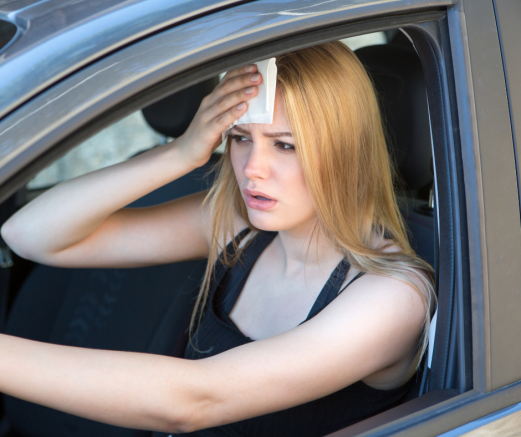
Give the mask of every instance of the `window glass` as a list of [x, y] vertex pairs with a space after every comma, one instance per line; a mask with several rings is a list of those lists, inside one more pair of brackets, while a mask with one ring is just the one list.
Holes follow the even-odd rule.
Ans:
[[39, 173], [28, 183], [27, 188], [33, 190], [52, 186], [64, 181], [98, 169], [112, 165], [125, 160], [139, 152], [153, 147], [164, 141], [164, 137], [153, 130], [146, 122], [141, 112], [137, 111], [98, 133], [70, 151], [64, 156]]
[[384, 32], [377, 32], [373, 33], [351, 37], [340, 40], [354, 51], [360, 48], [368, 46], [387, 44], [388, 41], [387, 36]]

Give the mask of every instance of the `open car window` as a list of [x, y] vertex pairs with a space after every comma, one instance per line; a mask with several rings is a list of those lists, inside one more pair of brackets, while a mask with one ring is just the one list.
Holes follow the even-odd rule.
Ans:
[[[82, 143], [40, 172], [26, 184], [27, 190], [40, 190], [51, 187], [59, 183], [82, 175], [123, 161], [139, 153], [170, 140], [171, 138], [154, 130], [146, 121], [141, 111], [137, 111], [108, 127]], [[342, 39], [341, 41], [353, 50], [368, 46], [381, 45], [388, 43], [388, 35], [384, 32], [376, 32]], [[217, 153], [221, 153], [224, 149], [224, 144], [217, 149]], [[222, 79], [225, 74], [220, 74], [218, 79]]]
[[[401, 149], [392, 153], [399, 171], [421, 171], [411, 176], [418, 181], [414, 186], [403, 183], [398, 188], [404, 217], [417, 252], [436, 269], [437, 284], [443, 284], [440, 293], [441, 333], [438, 339], [440, 352], [434, 351], [431, 371], [423, 372], [424, 363], [417, 378], [421, 390], [410, 395], [410, 404], [397, 407], [400, 412], [390, 412], [365, 424], [366, 428], [354, 427], [340, 435], [354, 435], [402, 419], [412, 412], [417, 412], [469, 390], [472, 386], [468, 326], [457, 326], [455, 321], [468, 310], [469, 297], [465, 294], [459, 302], [464, 306], [456, 307], [455, 288], [461, 286], [455, 280], [454, 241], [461, 237], [464, 227], [458, 228], [452, 222], [453, 217], [447, 206], [453, 202], [460, 207], [465, 198], [450, 192], [452, 182], [461, 183], [459, 179], [449, 182], [444, 162], [448, 148], [440, 134], [451, 121], [442, 108], [448, 95], [441, 95], [439, 83], [433, 81], [434, 72], [447, 80], [434, 63], [428, 64], [433, 56], [420, 29], [424, 22], [434, 28], [443, 20], [443, 11], [436, 9], [421, 18], [395, 15], [384, 17], [387, 21], [371, 25], [364, 21], [340, 23], [345, 27], [344, 35], [339, 29], [336, 37], [370, 61], [381, 48], [383, 54], [400, 46], [408, 48], [420, 70], [429, 64], [430, 77], [413, 76], [410, 81], [398, 80], [399, 86], [375, 67], [372, 78], [380, 94], [386, 121], [400, 125], [401, 131], [389, 129], [389, 142], [402, 145], [402, 139], [414, 131], [414, 144], [423, 143], [421, 160], [429, 153], [428, 166], [408, 166], [409, 155]], [[35, 296], [42, 288], [59, 285], [65, 304], [59, 304], [57, 319], [61, 328], [40, 329], [38, 335], [45, 342], [45, 335], [54, 335], [53, 339], [85, 346], [162, 353], [178, 354], [182, 352], [182, 340], [172, 337], [172, 332], [182, 332], [185, 327], [180, 321], [181, 314], [190, 313], [190, 307], [204, 263], [195, 262], [180, 266], [164, 266], [139, 269], [97, 269], [67, 272], [56, 281], [59, 274], [45, 267], [15, 259], [16, 281], [10, 291], [12, 304], [12, 333], [16, 335], [18, 329], [38, 331], [38, 323], [49, 325], [49, 307], [32, 308], [33, 319], [28, 325], [24, 315], [28, 313], [19, 302], [39, 302]], [[253, 59], [261, 59], [291, 48], [291, 44], [309, 45], [331, 37], [321, 26], [308, 35], [289, 33], [287, 39], [255, 45], [250, 52], [244, 47], [237, 54], [230, 52], [217, 59], [213, 57], [206, 63], [194, 62], [158, 79], [150, 72], [150, 84], [126, 95], [126, 99], [108, 104], [95, 121], [104, 127], [101, 131], [91, 118], [77, 125], [73, 134], [56, 142], [57, 146], [69, 150], [63, 157], [51, 163], [47, 155], [42, 155], [48, 167], [32, 173], [32, 179], [25, 184], [28, 191], [41, 191], [60, 182], [121, 161], [168, 140], [171, 136], [153, 129], [143, 117], [141, 109], [169, 97], [173, 89], [178, 92]], [[205, 188], [203, 181], [209, 166], [133, 206], [142, 206], [162, 202]], [[396, 122], [411, 108], [406, 105], [399, 108], [393, 106], [402, 93], [391, 94], [393, 90], [409, 90], [413, 88], [412, 97], [420, 96], [425, 100], [428, 91], [430, 116], [420, 122]], [[22, 417], [38, 417], [39, 411], [32, 408], [30, 414], [14, 401], [8, 401], [7, 414], [18, 412], [12, 423], [21, 423]], [[117, 83], [118, 70], [107, 77]], [[421, 403], [414, 399], [418, 393], [426, 394]], [[444, 250], [441, 257], [437, 251], [440, 240]], [[179, 324], [169, 325], [175, 315]], [[365, 34], [360, 35], [362, 26], [368, 26]], [[139, 293], [144, 289], [148, 291], [144, 297]], [[91, 130], [97, 132], [86, 140]], [[435, 214], [441, 204], [442, 214]], [[179, 286], [173, 293], [172, 283]], [[158, 65], [165, 60], [158, 56]], [[32, 298], [17, 299], [31, 294]], [[433, 173], [437, 175], [438, 188]], [[175, 326], [165, 331], [165, 326]], [[434, 158], [430, 164], [433, 148]], [[190, 284], [183, 282], [188, 277]]]
[[37, 174], [27, 185], [27, 190], [35, 190], [47, 188], [62, 182], [96, 170], [125, 160], [138, 153], [151, 148], [164, 141], [164, 137], [152, 129], [146, 122], [141, 111], [137, 111], [98, 133], [70, 151], [64, 156]]

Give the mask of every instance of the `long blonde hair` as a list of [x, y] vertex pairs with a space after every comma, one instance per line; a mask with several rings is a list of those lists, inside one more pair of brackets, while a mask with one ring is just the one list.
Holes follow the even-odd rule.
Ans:
[[[364, 68], [353, 52], [342, 43], [336, 41], [277, 56], [276, 63], [278, 68], [277, 85], [281, 89], [287, 118], [291, 127], [304, 177], [313, 199], [320, 229], [353, 266], [361, 271], [398, 279], [413, 286], [422, 298], [426, 313], [423, 338], [420, 343], [421, 353], [425, 350], [430, 319], [431, 300], [433, 296], [432, 267], [418, 257], [410, 247], [405, 226], [398, 207], [393, 186], [393, 167], [389, 157], [379, 108], [373, 85]], [[237, 261], [245, 247], [239, 248], [234, 239], [234, 212], [243, 219], [254, 233], [259, 231], [251, 225], [231, 164], [228, 140], [226, 149], [217, 166], [216, 179], [205, 200], [211, 215], [211, 247], [206, 271], [190, 324], [190, 342], [203, 314], [214, 272], [216, 261], [230, 267]], [[375, 236], [386, 239], [390, 242], [384, 247], [373, 248], [371, 244]], [[231, 238], [234, 246], [234, 255], [226, 254], [226, 242]], [[391, 245], [397, 246], [400, 251], [383, 251]]]

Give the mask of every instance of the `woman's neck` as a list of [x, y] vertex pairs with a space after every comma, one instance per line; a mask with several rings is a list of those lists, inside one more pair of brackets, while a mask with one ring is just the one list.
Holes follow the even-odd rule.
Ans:
[[278, 236], [273, 243], [276, 245], [284, 261], [284, 269], [287, 273], [304, 268], [317, 267], [328, 267], [331, 263], [336, 264], [343, 258], [342, 254], [332, 245], [330, 241], [323, 233], [319, 225], [315, 223], [304, 228], [279, 231]]

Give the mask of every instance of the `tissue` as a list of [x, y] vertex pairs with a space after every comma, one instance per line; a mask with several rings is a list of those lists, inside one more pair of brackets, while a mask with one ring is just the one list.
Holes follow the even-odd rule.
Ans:
[[271, 58], [266, 60], [255, 62], [258, 68], [258, 72], [262, 74], [263, 79], [263, 83], [258, 86], [258, 94], [247, 102], [248, 106], [246, 113], [229, 126], [223, 134], [223, 143], [226, 138], [227, 131], [236, 125], [253, 123], [272, 124], [273, 120], [277, 75], [276, 58]]
[[258, 95], [248, 101], [248, 109], [245, 114], [233, 123], [231, 127], [240, 124], [258, 123], [267, 124], [272, 124], [273, 120], [274, 106], [276, 87], [277, 75], [276, 58], [272, 58], [261, 61], [255, 63], [264, 80], [262, 84], [258, 86]]

